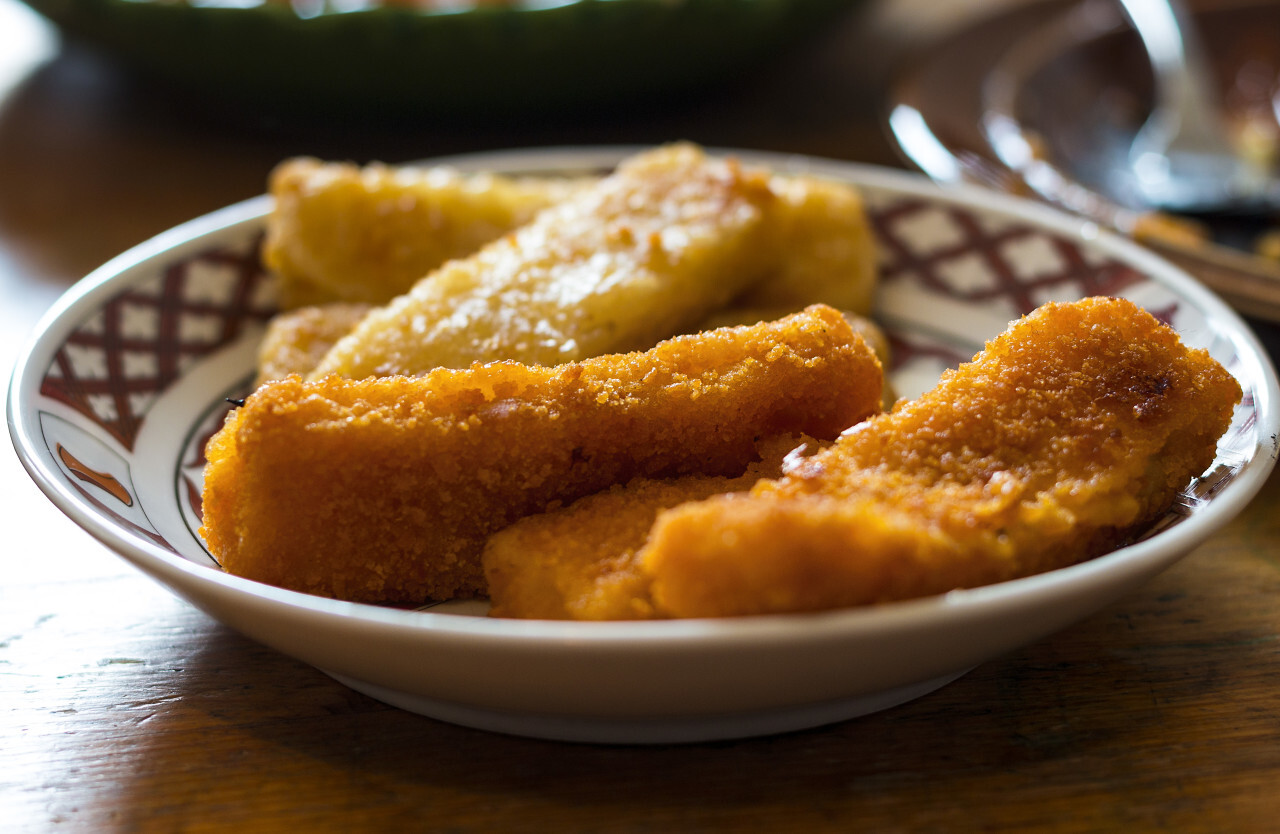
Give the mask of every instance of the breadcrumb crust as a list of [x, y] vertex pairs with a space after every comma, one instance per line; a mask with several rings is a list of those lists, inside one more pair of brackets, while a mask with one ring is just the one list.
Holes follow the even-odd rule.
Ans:
[[836, 310], [817, 306], [779, 321], [670, 339], [647, 352], [606, 356], [549, 368], [500, 361], [463, 370], [440, 369], [422, 377], [290, 379], [266, 383], [238, 408], [208, 445], [202, 534], [224, 570], [291, 589], [357, 601], [407, 603], [481, 594], [486, 590], [479, 555], [486, 536], [521, 517], [637, 477], [740, 474], [756, 457], [756, 439], [789, 432], [829, 438], [878, 409], [882, 375], [878, 359]]
[[655, 606], [670, 617], [700, 617], [816, 610], [917, 597], [1003, 581], [1075, 563], [1112, 549], [1167, 510], [1179, 490], [1208, 467], [1242, 393], [1237, 381], [1203, 350], [1188, 350], [1175, 332], [1126, 299], [1092, 298], [1069, 304], [1049, 303], [1016, 323], [969, 363], [946, 374], [935, 389], [859, 426], [776, 481], [760, 482], [749, 495], [714, 498], [661, 513], [639, 558], [651, 578]]

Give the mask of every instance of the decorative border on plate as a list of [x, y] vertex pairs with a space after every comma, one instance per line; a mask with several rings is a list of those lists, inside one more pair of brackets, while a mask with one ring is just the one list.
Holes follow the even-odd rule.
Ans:
[[246, 250], [211, 249], [163, 267], [152, 279], [138, 282], [116, 296], [70, 334], [57, 351], [41, 383], [41, 394], [76, 410], [131, 451], [147, 412], [157, 397], [195, 361], [238, 339], [247, 321], [265, 321], [276, 311], [267, 273], [258, 259], [260, 238], [256, 238]]

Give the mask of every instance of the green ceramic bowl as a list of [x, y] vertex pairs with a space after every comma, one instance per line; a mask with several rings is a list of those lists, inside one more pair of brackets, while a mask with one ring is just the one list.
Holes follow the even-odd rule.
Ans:
[[183, 87], [248, 102], [305, 109], [365, 110], [399, 107], [409, 115], [465, 112], [502, 114], [621, 102], [686, 91], [735, 76], [831, 22], [859, 0], [569, 0], [445, 12], [386, 7], [302, 17], [288, 3], [265, 3], [237, 8], [226, 0], [210, 3], [143, 0], [25, 0], [68, 34], [103, 48], [144, 73]]

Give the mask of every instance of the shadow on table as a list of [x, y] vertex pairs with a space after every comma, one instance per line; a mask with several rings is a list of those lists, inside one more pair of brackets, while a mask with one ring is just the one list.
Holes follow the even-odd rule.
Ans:
[[183, 670], [192, 687], [137, 740], [135, 772], [113, 798], [125, 810], [153, 795], [182, 795], [170, 771], [153, 770], [147, 763], [173, 761], [163, 746], [189, 744], [193, 755], [189, 803], [167, 811], [175, 821], [202, 808], [217, 809], [224, 824], [270, 817], [336, 825], [346, 815], [376, 824], [408, 826], [428, 815], [450, 830], [604, 830], [624, 823], [670, 831], [755, 825], [806, 830], [890, 821], [920, 825], [955, 823], [957, 807], [976, 820], [989, 812], [1016, 829], [1033, 830], [1068, 797], [1093, 796], [1086, 814], [1102, 825], [1180, 811], [1170, 799], [1170, 779], [1190, 797], [1235, 763], [1231, 741], [1260, 729], [1241, 725], [1232, 670], [1262, 668], [1274, 654], [1274, 637], [1234, 633], [1226, 626], [1236, 581], [1280, 592], [1280, 571], [1263, 560], [1235, 560], [1230, 583], [1221, 582], [1222, 563], [1193, 556], [1137, 594], [1065, 633], [977, 669], [941, 691], [899, 708], [824, 728], [756, 739], [676, 746], [589, 746], [521, 739], [456, 727], [383, 706], [295, 662], [219, 628], [208, 635]]

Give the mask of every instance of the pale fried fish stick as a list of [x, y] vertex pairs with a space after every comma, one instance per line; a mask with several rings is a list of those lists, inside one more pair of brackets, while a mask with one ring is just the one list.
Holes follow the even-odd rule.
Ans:
[[370, 305], [357, 303], [336, 302], [323, 305], [302, 307], [275, 315], [269, 323], [258, 349], [257, 364], [258, 373], [255, 386], [269, 380], [282, 379], [293, 374], [306, 375], [314, 369], [337, 341], [349, 333], [371, 309]]
[[215, 557], [232, 573], [284, 587], [357, 601], [411, 602], [484, 593], [480, 554], [485, 536], [527, 514], [639, 477], [739, 473], [755, 458], [757, 437], [799, 432], [827, 438], [878, 408], [881, 369], [873, 353], [834, 309], [815, 307], [781, 321], [672, 339], [644, 353], [606, 356], [550, 368], [502, 362], [459, 370], [440, 369], [426, 376], [304, 382], [296, 378], [264, 385], [235, 410], [207, 448], [202, 534]]
[[763, 173], [747, 173], [730, 161], [710, 159], [693, 145], [681, 144], [639, 154], [592, 188], [539, 214], [533, 221], [468, 258], [450, 262], [417, 283], [411, 291], [370, 314], [328, 354], [311, 377], [335, 374], [350, 377], [424, 372], [439, 367], [465, 367], [478, 360], [510, 359], [549, 366], [596, 355], [650, 347], [660, 339], [683, 331], [754, 283], [780, 260], [777, 236], [765, 219], [775, 198]]
[[[562, 201], [591, 184], [590, 178], [512, 177], [484, 173], [464, 174], [447, 167], [365, 165], [298, 158], [284, 161], [272, 173], [268, 188], [274, 200], [263, 248], [264, 263], [278, 275], [283, 309], [345, 301], [382, 305], [408, 290], [421, 278], [448, 260], [468, 256], [484, 245], [531, 220], [542, 209]], [[876, 284], [876, 257], [872, 234], [859, 191], [850, 185], [802, 175], [772, 175], [767, 184], [776, 199], [768, 221], [782, 242], [783, 261], [738, 301], [741, 305], [794, 312], [816, 302], [866, 316]]]
[[[515, 179], [484, 175], [462, 175], [448, 169], [352, 165], [296, 158], [279, 165], [271, 180], [276, 206], [269, 218], [264, 258], [278, 272], [287, 311], [273, 319], [260, 354], [260, 379], [281, 378], [289, 373], [310, 374], [338, 340], [350, 333], [373, 304], [383, 304], [410, 288], [416, 279], [441, 263], [444, 251], [461, 258], [498, 235], [494, 232], [530, 219], [537, 209], [559, 201], [585, 186], [587, 180]], [[876, 284], [874, 244], [860, 196], [853, 187], [811, 177], [773, 175], [768, 182], [775, 199], [766, 220], [780, 239], [781, 263], [729, 307], [690, 328], [699, 329], [778, 318], [816, 302], [857, 314], [866, 314]], [[329, 302], [329, 298], [364, 299], [361, 303]], [[875, 333], [862, 334], [876, 345]]]
[[650, 579], [636, 558], [659, 511], [714, 495], [748, 490], [761, 479], [779, 477], [785, 456], [793, 449], [817, 445], [815, 439], [788, 435], [765, 438], [758, 445], [761, 458], [738, 477], [695, 475], [660, 480], [640, 478], [585, 497], [564, 508], [525, 517], [488, 538], [482, 556], [493, 616], [530, 619], [620, 620], [658, 617], [650, 597]]
[[796, 310], [810, 304], [821, 303], [862, 316], [870, 315], [877, 285], [877, 258], [874, 237], [859, 191], [850, 185], [809, 176], [776, 176], [770, 177], [770, 188], [778, 199], [773, 214], [785, 255], [777, 268], [735, 300], [735, 306]]
[[1021, 320], [970, 363], [946, 375], [934, 390], [856, 428], [776, 482], [763, 482], [747, 496], [714, 498], [663, 512], [639, 558], [652, 578], [655, 607], [672, 617], [715, 616], [815, 610], [916, 597], [1011, 579], [1080, 561], [1116, 546], [1167, 509], [1180, 489], [1209, 466], [1242, 392], [1234, 379], [1204, 351], [1184, 348], [1175, 332], [1126, 300], [1095, 298], [1068, 305], [1050, 304]]
[[465, 174], [447, 167], [388, 166], [377, 163], [363, 166], [298, 157], [279, 164], [270, 176], [269, 191], [274, 199], [263, 247], [263, 262], [278, 275], [282, 308], [291, 309], [303, 305], [342, 301], [382, 304], [411, 288], [417, 280], [449, 259], [462, 257], [532, 219], [542, 209], [566, 198], [583, 185], [583, 181], [551, 178], [511, 178], [486, 173]]

